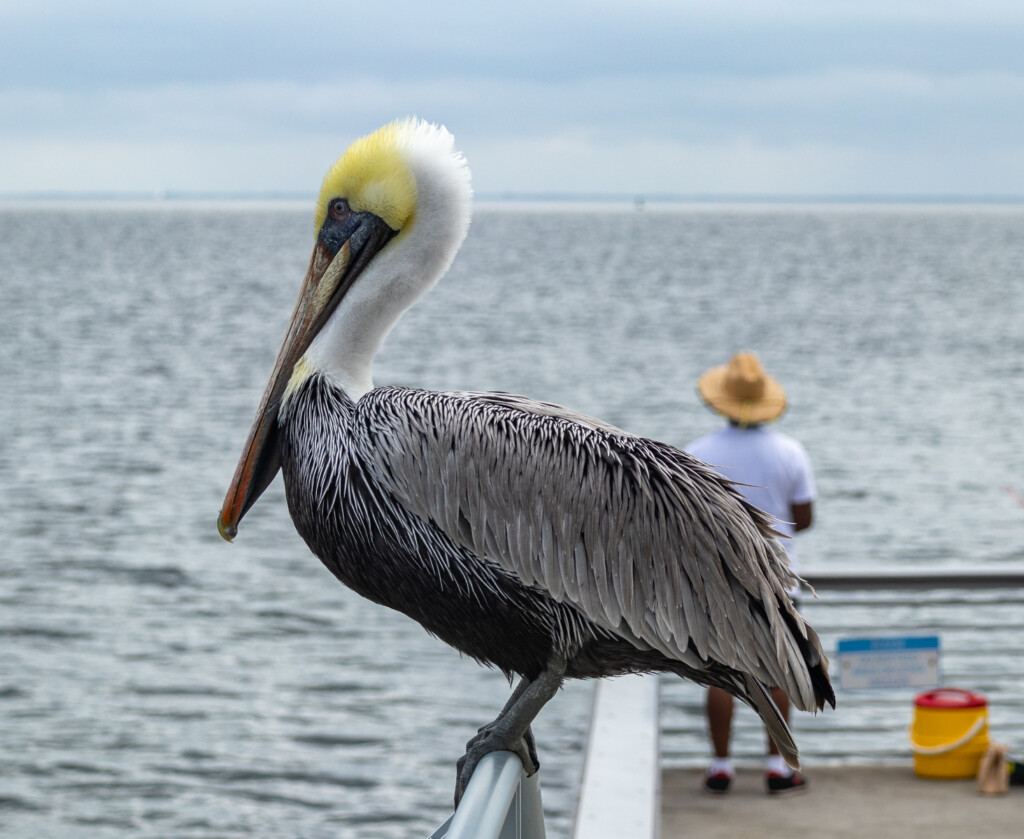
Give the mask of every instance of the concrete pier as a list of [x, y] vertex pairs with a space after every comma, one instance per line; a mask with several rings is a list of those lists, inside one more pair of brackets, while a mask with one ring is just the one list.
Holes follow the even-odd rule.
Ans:
[[788, 839], [890, 839], [966, 839], [978, 836], [1009, 839], [1021, 836], [1024, 823], [1024, 787], [1012, 787], [1004, 796], [980, 796], [975, 781], [940, 781], [919, 779], [909, 767], [882, 767], [808, 768], [805, 774], [809, 781], [809, 790], [790, 797], [773, 797], [765, 794], [763, 772], [739, 769], [730, 794], [713, 797], [702, 792], [702, 770], [672, 770], [662, 773], [661, 839], [768, 839], [779, 836]]

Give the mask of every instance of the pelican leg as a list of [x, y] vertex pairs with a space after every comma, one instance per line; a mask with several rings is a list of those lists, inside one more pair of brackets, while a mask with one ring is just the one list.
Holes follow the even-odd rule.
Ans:
[[458, 762], [455, 801], [457, 807], [477, 765], [482, 757], [491, 752], [501, 750], [511, 751], [519, 756], [528, 775], [534, 774], [539, 767], [535, 741], [531, 728], [532, 722], [543, 707], [555, 694], [561, 685], [566, 667], [565, 658], [556, 654], [549, 663], [547, 669], [532, 681], [522, 680], [503, 710], [493, 722], [481, 728], [480, 732], [467, 743], [467, 751]]
[[[486, 737], [494, 727], [497, 722], [505, 715], [521, 696], [530, 683], [529, 679], [523, 677], [517, 684], [511, 696], [495, 720], [478, 728], [477, 734], [466, 743], [467, 752], [476, 743]], [[537, 755], [536, 742], [532, 730], [532, 726], [528, 726], [523, 738], [530, 760], [535, 768], [539, 768], [539, 760]], [[523, 765], [529, 768], [529, 764], [525, 760]], [[532, 770], [529, 774], [533, 774]]]
[[527, 728], [522, 741], [525, 743], [529, 756], [534, 766], [539, 770], [539, 759], [537, 753], [536, 741], [532, 731], [532, 725]]
[[510, 697], [496, 718], [492, 721], [478, 728], [476, 735], [467, 742], [466, 746], [467, 750], [475, 743], [485, 737], [495, 725], [509, 710], [521, 696], [530, 683], [529, 679], [524, 677], [519, 680]]

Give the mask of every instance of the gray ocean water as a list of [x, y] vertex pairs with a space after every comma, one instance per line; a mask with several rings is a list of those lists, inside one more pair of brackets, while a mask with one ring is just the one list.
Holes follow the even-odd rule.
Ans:
[[[0, 207], [0, 516], [0, 836], [15, 837], [407, 837], [426, 836], [447, 814], [461, 744], [503, 705], [508, 689], [501, 676], [462, 658], [403, 617], [362, 601], [334, 581], [294, 535], [278, 481], [248, 516], [233, 546], [218, 539], [215, 518], [281, 337], [313, 242], [309, 207], [37, 204]], [[1024, 448], [1020, 428], [1024, 373], [1024, 207], [686, 207], [482, 207], [449, 275], [396, 327], [376, 365], [376, 381], [446, 389], [504, 389], [568, 405], [633, 431], [681, 445], [719, 424], [695, 398], [695, 377], [740, 349], [754, 349], [789, 391], [791, 408], [779, 427], [803, 441], [815, 465], [819, 491], [816, 526], [800, 543], [804, 566], [973, 565], [1024, 561], [1024, 511], [1010, 491], [1024, 492]], [[550, 835], [563, 835], [571, 819], [590, 702], [590, 686], [574, 684], [554, 700], [537, 721]]]

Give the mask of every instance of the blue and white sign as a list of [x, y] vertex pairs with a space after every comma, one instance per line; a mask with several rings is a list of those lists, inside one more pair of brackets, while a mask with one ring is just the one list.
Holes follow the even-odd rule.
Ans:
[[939, 686], [939, 664], [940, 640], [938, 636], [921, 637], [877, 637], [858, 639], [840, 639], [838, 645], [839, 684], [842, 689], [914, 688], [933, 688]]

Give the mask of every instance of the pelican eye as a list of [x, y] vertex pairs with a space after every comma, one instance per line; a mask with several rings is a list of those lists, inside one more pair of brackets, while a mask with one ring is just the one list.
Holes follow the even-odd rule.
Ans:
[[344, 221], [350, 216], [351, 212], [348, 202], [345, 199], [337, 198], [331, 201], [328, 207], [328, 212], [331, 218], [336, 221]]

